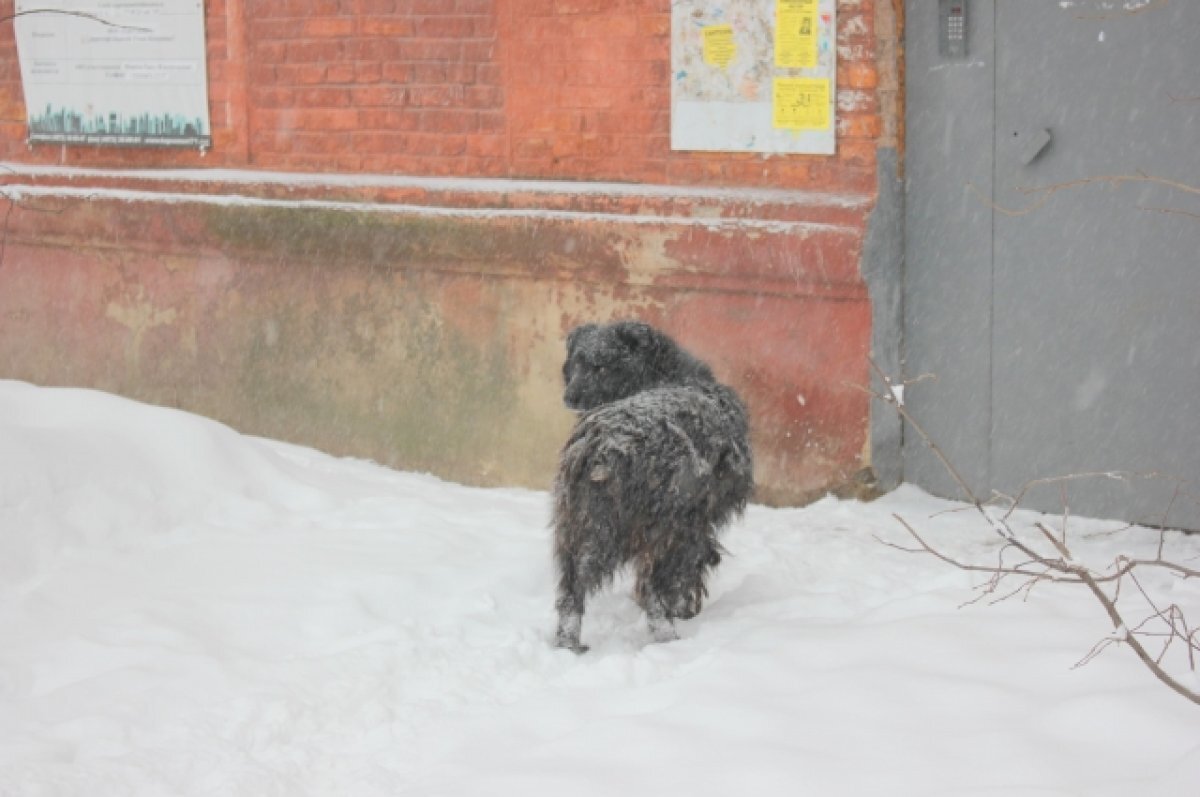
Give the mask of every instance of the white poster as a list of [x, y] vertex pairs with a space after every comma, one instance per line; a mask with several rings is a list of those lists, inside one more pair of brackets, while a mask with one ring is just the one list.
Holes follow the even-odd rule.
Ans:
[[834, 154], [836, 147], [836, 0], [672, 0], [672, 82], [671, 149], [773, 153]]
[[208, 147], [212, 143], [208, 109], [203, 0], [16, 0], [15, 28], [31, 142], [98, 145]]

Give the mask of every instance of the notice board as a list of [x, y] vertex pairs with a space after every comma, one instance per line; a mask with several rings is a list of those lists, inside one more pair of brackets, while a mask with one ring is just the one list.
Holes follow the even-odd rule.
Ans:
[[15, 31], [28, 119], [28, 140], [34, 142], [93, 145], [209, 147], [212, 143], [208, 107], [203, 0], [123, 0], [16, 0]]
[[834, 154], [836, 146], [836, 0], [675, 0], [672, 4], [671, 149], [771, 153]]

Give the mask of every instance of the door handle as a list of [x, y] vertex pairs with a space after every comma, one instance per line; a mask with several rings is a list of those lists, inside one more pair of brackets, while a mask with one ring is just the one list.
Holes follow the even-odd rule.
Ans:
[[1048, 128], [1042, 128], [1022, 135], [1018, 133], [1013, 134], [1023, 139], [1019, 145], [1019, 158], [1023, 166], [1028, 166], [1042, 154], [1052, 142], [1052, 134]]

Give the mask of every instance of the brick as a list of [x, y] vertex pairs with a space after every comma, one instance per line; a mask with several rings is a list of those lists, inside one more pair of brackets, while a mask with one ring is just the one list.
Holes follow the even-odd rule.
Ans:
[[870, 140], [862, 140], [849, 139], [841, 141], [836, 154], [839, 161], [855, 166], [875, 166], [877, 146], [875, 142]]
[[303, 21], [301, 36], [317, 38], [345, 38], [355, 33], [355, 19], [347, 17], [316, 17]]
[[358, 116], [360, 129], [369, 130], [414, 131], [420, 129], [420, 111], [413, 109], [399, 108], [375, 108], [359, 109]]
[[384, 131], [360, 132], [352, 133], [351, 140], [352, 146], [357, 150], [365, 154], [370, 153], [393, 152], [406, 150], [409, 134], [400, 132]]
[[463, 42], [448, 40], [422, 39], [410, 39], [400, 43], [398, 50], [398, 58], [413, 61], [460, 61], [463, 57]]
[[548, 40], [554, 42], [562, 42], [572, 37], [572, 23], [569, 18], [557, 17], [534, 17], [522, 21], [517, 25], [516, 35], [528, 40]]
[[496, 45], [494, 41], [488, 40], [473, 40], [462, 43], [462, 58], [468, 61], [477, 62], [483, 62], [490, 61], [494, 58], [496, 50]]
[[280, 62], [285, 60], [286, 54], [286, 44], [281, 41], [273, 41], [262, 40], [251, 43], [249, 48], [253, 58], [261, 62]]
[[494, 133], [503, 132], [508, 129], [508, 119], [502, 111], [480, 111], [478, 114], [480, 132], [485, 133]]
[[277, 40], [287, 40], [299, 37], [303, 27], [303, 20], [295, 19], [269, 19], [252, 19], [248, 21], [247, 29], [252, 42], [257, 42]]
[[443, 63], [431, 62], [414, 64], [411, 69], [411, 82], [418, 84], [439, 84], [447, 82], [447, 65]]
[[266, 87], [257, 87], [252, 89], [252, 95], [256, 104], [264, 108], [283, 108], [292, 107], [296, 102], [296, 93], [293, 89], [268, 86]]
[[669, 37], [671, 30], [671, 19], [669, 14], [649, 14], [638, 17], [638, 31], [639, 35], [664, 38]]
[[361, 82], [358, 65], [352, 63], [342, 62], [329, 65], [326, 72], [326, 81], [332, 84], [343, 84], [357, 82]]
[[474, 22], [471, 17], [434, 16], [421, 18], [416, 21], [416, 35], [429, 38], [455, 39], [460, 40], [472, 37], [475, 33]]
[[875, 88], [878, 83], [878, 74], [875, 64], [871, 61], [860, 61], [847, 64], [839, 71], [839, 84], [851, 88], [859, 88], [866, 89]]
[[483, 134], [467, 135], [467, 154], [478, 157], [493, 158], [503, 158], [507, 153], [507, 144], [506, 137], [499, 135]]
[[414, 35], [415, 27], [413, 20], [409, 18], [365, 18], [360, 21], [360, 31], [363, 36], [393, 37], [408, 37]]
[[358, 111], [352, 108], [345, 109], [303, 109], [296, 111], [292, 126], [298, 131], [326, 131], [349, 130], [358, 129]]
[[345, 59], [356, 61], [368, 61], [385, 62], [400, 59], [402, 51], [402, 44], [399, 40], [388, 38], [360, 38], [358, 39], [349, 39], [342, 44], [343, 55]]
[[311, 107], [348, 107], [351, 103], [351, 91], [341, 88], [315, 87], [296, 89], [294, 96], [297, 103], [302, 106]]
[[494, 39], [497, 35], [497, 20], [493, 17], [483, 17], [482, 16], [472, 18], [473, 34], [474, 38]]
[[255, 3], [255, 10], [274, 16], [285, 17], [297, 17], [304, 18], [312, 16], [325, 16], [335, 14], [340, 11], [340, 0], [273, 0], [269, 3]]
[[419, 107], [449, 107], [461, 105], [462, 99], [462, 92], [458, 87], [450, 86], [414, 86], [407, 90], [407, 102], [411, 105]]
[[406, 83], [411, 79], [412, 65], [404, 63], [389, 63], [382, 64], [382, 80], [389, 83], [398, 84]]
[[866, 115], [849, 115], [839, 118], [837, 122], [838, 134], [848, 138], [878, 138], [882, 130], [882, 121], [880, 116], [876, 114]]
[[349, 90], [350, 101], [353, 106], [359, 108], [379, 106], [391, 107], [406, 103], [406, 88], [383, 84], [372, 84], [370, 85], [358, 86]]
[[570, 35], [578, 40], [611, 41], [615, 39], [637, 36], [639, 28], [638, 17], [626, 14], [617, 14], [604, 16], [569, 18]]
[[493, 86], [500, 86], [503, 79], [503, 72], [499, 64], [489, 63], [482, 64], [476, 64], [474, 70], [475, 73], [474, 82], [478, 84]]
[[467, 109], [425, 110], [420, 113], [420, 129], [424, 131], [447, 133], [473, 133], [479, 130], [479, 120], [477, 112]]
[[504, 97], [503, 90], [498, 87], [490, 86], [471, 86], [464, 89], [463, 102], [467, 107], [476, 108], [497, 108], [502, 106]]
[[339, 61], [343, 53], [343, 43], [334, 41], [296, 41], [287, 43], [286, 50], [286, 61], [291, 64], [316, 62], [325, 63]]
[[600, 14], [612, 8], [611, 0], [554, 0], [552, 7], [555, 13], [562, 14]]
[[858, 113], [874, 113], [878, 111], [879, 105], [878, 98], [874, 92], [852, 89], [839, 89], [836, 94], [836, 104], [838, 114]]
[[397, 11], [397, 0], [340, 0], [340, 6], [344, 7], [344, 11], [362, 17], [391, 14]]
[[284, 85], [314, 84], [325, 82], [326, 77], [326, 66], [319, 64], [281, 64], [274, 67], [274, 79]]

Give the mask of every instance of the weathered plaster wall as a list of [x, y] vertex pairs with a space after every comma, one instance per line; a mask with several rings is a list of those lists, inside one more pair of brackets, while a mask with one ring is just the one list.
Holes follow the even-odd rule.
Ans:
[[0, 26], [0, 154], [10, 206], [0, 251], [0, 377], [94, 387], [211, 415], [240, 429], [478, 484], [547, 485], [571, 419], [559, 404], [562, 339], [580, 321], [636, 316], [664, 325], [746, 395], [753, 417], [760, 500], [794, 504], [849, 483], [878, 456], [870, 446], [867, 353], [894, 345], [879, 308], [897, 277], [887, 254], [894, 206], [875, 213], [879, 179], [895, 172], [897, 139], [895, 0], [841, 0], [838, 5], [838, 155], [829, 157], [673, 152], [669, 149], [669, 1], [647, 0], [210, 0], [206, 4], [213, 149], [207, 153], [25, 145], [24, 104], [10, 26]]
[[[161, 180], [146, 180], [141, 189], [106, 187], [99, 175], [86, 175], [86, 198], [65, 179], [53, 187], [44, 173], [39, 188], [12, 211], [0, 279], [0, 373], [40, 383], [88, 385], [213, 416], [245, 430], [473, 483], [546, 486], [571, 417], [560, 407], [562, 340], [578, 320], [640, 317], [663, 325], [713, 362], [718, 373], [744, 393], [753, 411], [762, 501], [803, 501], [861, 468], [868, 408], [852, 384], [863, 384], [871, 316], [858, 269], [863, 204], [806, 204], [798, 195], [773, 195], [735, 208], [759, 218], [720, 218], [735, 209], [722, 197], [592, 196], [595, 204], [624, 206], [624, 213], [598, 212], [581, 201], [557, 211], [380, 203], [351, 198], [317, 203], [263, 198], [258, 204], [193, 189], [163, 193]], [[692, 212], [649, 216], [639, 205], [665, 202], [688, 205]]]

